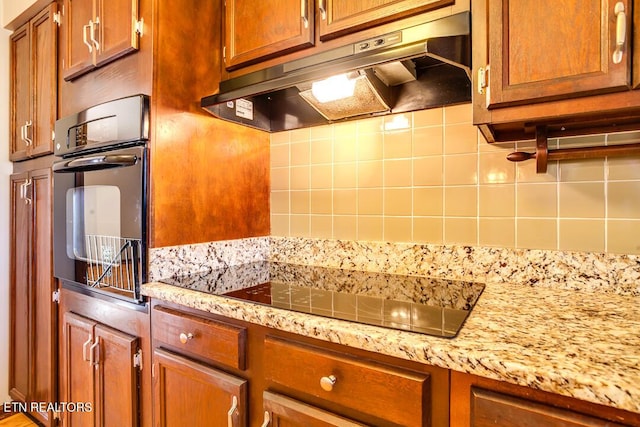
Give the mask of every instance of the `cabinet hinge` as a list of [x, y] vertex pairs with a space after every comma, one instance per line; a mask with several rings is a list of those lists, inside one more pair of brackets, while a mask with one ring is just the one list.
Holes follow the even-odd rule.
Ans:
[[486, 67], [482, 67], [478, 69], [478, 82], [477, 87], [478, 93], [482, 95], [485, 94], [485, 90], [488, 86], [488, 82], [489, 66], [487, 65]]
[[223, 59], [224, 60], [226, 60], [226, 46], [224, 46], [223, 49], [222, 53]]
[[52, 301], [55, 303], [59, 303], [60, 301], [60, 290], [58, 289], [52, 292]]
[[136, 367], [140, 370], [138, 371], [142, 371], [143, 368], [142, 363], [142, 350], [140, 349], [138, 349], [136, 353], [133, 356], [133, 367]]
[[60, 28], [61, 22], [61, 12], [59, 11], [53, 14], [53, 20]]
[[141, 37], [143, 36], [144, 30], [144, 19], [142, 18], [139, 19], [141, 20], [136, 21], [135, 26], [135, 32]]

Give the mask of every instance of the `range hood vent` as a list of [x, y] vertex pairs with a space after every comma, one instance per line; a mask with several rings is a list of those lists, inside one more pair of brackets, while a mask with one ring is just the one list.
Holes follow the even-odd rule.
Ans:
[[[216, 117], [271, 132], [276, 132], [386, 114], [408, 112], [471, 101], [470, 57], [470, 13], [464, 12], [276, 66], [220, 82], [218, 93], [201, 99], [201, 106]], [[337, 76], [348, 82], [354, 95], [347, 98], [325, 100], [317, 99], [339, 83], [327, 79], [325, 89], [313, 90], [313, 83]]]

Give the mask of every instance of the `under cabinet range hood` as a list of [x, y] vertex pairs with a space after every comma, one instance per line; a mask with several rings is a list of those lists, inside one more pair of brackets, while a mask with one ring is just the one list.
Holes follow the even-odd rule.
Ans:
[[[470, 61], [470, 12], [464, 12], [379, 36], [220, 82], [219, 93], [202, 98], [200, 105], [216, 117], [271, 132], [276, 132], [386, 114], [407, 112], [471, 101]], [[333, 94], [334, 90], [344, 87], [348, 95]]]

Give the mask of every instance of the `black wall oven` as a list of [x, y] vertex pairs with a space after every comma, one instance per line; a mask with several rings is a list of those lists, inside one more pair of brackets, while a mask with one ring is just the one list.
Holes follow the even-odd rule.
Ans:
[[55, 154], [62, 158], [54, 164], [54, 275], [62, 282], [62, 286], [98, 296], [114, 297], [127, 302], [143, 303], [139, 288], [147, 273], [147, 228], [149, 101], [148, 96], [138, 95], [101, 104], [57, 121], [55, 127], [56, 137]]

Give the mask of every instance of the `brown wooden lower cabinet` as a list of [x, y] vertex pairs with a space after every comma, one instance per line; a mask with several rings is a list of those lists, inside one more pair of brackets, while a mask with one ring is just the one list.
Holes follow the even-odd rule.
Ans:
[[154, 409], [155, 425], [165, 427], [197, 426], [202, 427], [234, 427], [247, 426], [247, 381], [187, 358], [162, 349], [154, 349]]
[[361, 424], [336, 415], [332, 413], [304, 403], [278, 394], [265, 391], [263, 397], [264, 410], [265, 410], [263, 422], [267, 422], [272, 423], [267, 425], [283, 427], [289, 426], [326, 427], [334, 426], [349, 427], [356, 427], [365, 426], [365, 424]]
[[580, 400], [463, 373], [451, 371], [451, 427], [536, 427], [540, 426], [551, 427], [595, 427], [640, 426], [640, 415]]

